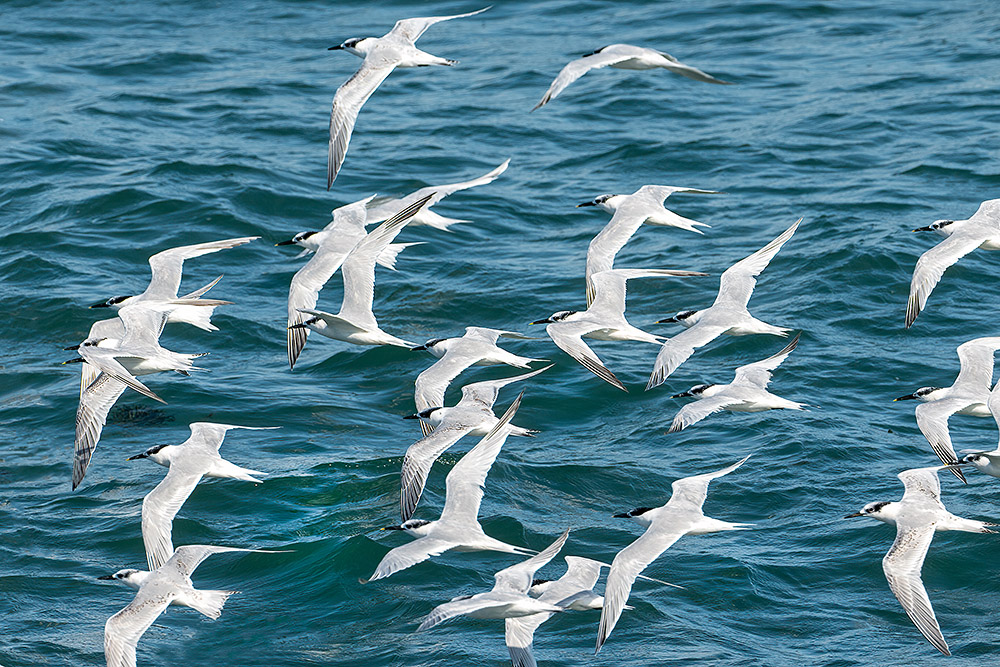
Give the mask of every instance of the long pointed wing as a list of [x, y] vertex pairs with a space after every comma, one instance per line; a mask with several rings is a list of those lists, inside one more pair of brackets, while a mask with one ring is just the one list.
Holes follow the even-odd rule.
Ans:
[[468, 400], [476, 401], [484, 404], [492, 409], [498, 397], [500, 389], [515, 382], [526, 380], [550, 369], [554, 363], [540, 369], [519, 375], [496, 380], [477, 382], [462, 387], [463, 401]]
[[915, 410], [915, 414], [918, 427], [934, 451], [945, 465], [959, 462], [950, 437], [948, 421], [952, 414], [969, 406], [971, 401], [961, 398], [951, 398], [919, 404]]
[[595, 651], [599, 651], [617, 623], [628, 599], [635, 578], [651, 563], [686, 533], [681, 530], [669, 531], [657, 530], [651, 526], [644, 534], [617, 554], [612, 563], [605, 587], [603, 608], [601, 615]]
[[930, 499], [941, 505], [941, 509], [945, 509], [940, 502], [940, 482], [937, 473], [941, 466], [904, 470], [897, 475], [904, 485], [903, 501], [912, 498]]
[[733, 265], [723, 273], [720, 279], [720, 289], [714, 304], [728, 303], [733, 304], [740, 308], [745, 308], [751, 296], [756, 284], [756, 278], [768, 265], [773, 258], [787, 241], [792, 237], [802, 220], [800, 218], [781, 234], [759, 250]]
[[526, 594], [531, 586], [535, 572], [545, 565], [558, 554], [564, 545], [570, 532], [568, 527], [556, 540], [542, 551], [526, 560], [495, 573], [495, 584], [492, 590], [499, 591], [507, 591]]
[[115, 357], [122, 356], [119, 350], [106, 348], [90, 347], [80, 347], [80, 354], [88, 363], [109, 376], [138, 392], [161, 403], [167, 403], [130, 373]]
[[478, 523], [478, 514], [483, 495], [487, 475], [510, 432], [509, 424], [519, 406], [523, 395], [523, 390], [491, 431], [460, 460], [446, 477], [446, 501], [440, 517], [440, 522], [453, 521], [464, 523]]
[[609, 66], [632, 58], [635, 54], [607, 53], [598, 53], [588, 55], [576, 60], [571, 61], [561, 70], [539, 102], [531, 111], [540, 108], [556, 97], [567, 87], [590, 70]]
[[765, 359], [736, 368], [733, 384], [741, 384], [754, 386], [763, 389], [767, 387], [771, 379], [771, 372], [781, 364], [797, 346], [801, 334], [799, 333], [779, 352]]
[[397, 21], [393, 28], [387, 35], [391, 35], [399, 37], [411, 43], [415, 42], [429, 27], [439, 22], [476, 15], [486, 11], [492, 7], [492, 5], [476, 11], [456, 15], [410, 18]]
[[172, 522], [177, 513], [199, 482], [202, 476], [179, 471], [177, 466], [171, 466], [164, 478], [143, 500], [141, 524], [142, 534], [149, 570], [153, 571], [168, 560], [174, 552], [172, 541]]
[[590, 283], [593, 288], [593, 298], [589, 310], [597, 312], [606, 312], [619, 315], [624, 313], [626, 306], [627, 280], [648, 277], [690, 277], [707, 276], [702, 272], [679, 270], [657, 269], [612, 269], [590, 275]]
[[344, 293], [343, 302], [339, 315], [343, 318], [373, 328], [378, 326], [372, 310], [375, 279], [375, 267], [378, 256], [392, 241], [407, 223], [429, 200], [430, 196], [416, 202], [382, 224], [364, 237], [349, 254], [343, 263], [342, 268], [344, 283]]
[[677, 412], [667, 433], [673, 433], [681, 431], [689, 426], [702, 420], [710, 415], [742, 402], [742, 400], [725, 394], [721, 394], [710, 397], [701, 398], [685, 405]]
[[498, 602], [494, 600], [477, 596], [471, 596], [466, 598], [453, 600], [435, 607], [420, 624], [416, 631], [427, 630], [445, 621], [483, 609], [498, 606]]
[[744, 464], [751, 456], [747, 456], [731, 465], [718, 471], [679, 479], [672, 482], [672, 495], [666, 506], [673, 507], [695, 509], [700, 512], [706, 497], [709, 484], [712, 480], [729, 474]]
[[414, 443], [408, 448], [405, 454], [401, 472], [401, 488], [400, 505], [401, 521], [405, 522], [411, 517], [418, 503], [434, 461], [472, 429], [469, 425], [457, 424], [446, 424], [442, 423], [428, 435]]
[[264, 550], [205, 545], [185, 545], [175, 548], [173, 555], [160, 567], [170, 570], [183, 577], [190, 577], [199, 564], [211, 555], [230, 552], [265, 552]]
[[82, 393], [76, 414], [75, 427], [74, 460], [72, 474], [72, 488], [75, 490], [84, 477], [99, 440], [109, 412], [111, 408], [126, 389], [126, 385], [106, 374], [102, 374]]
[[443, 407], [446, 391], [451, 381], [463, 371], [476, 363], [480, 359], [463, 354], [460, 350], [453, 348], [446, 351], [444, 355], [428, 368], [419, 374], [415, 382], [415, 404], [418, 412], [434, 407]]
[[698, 324], [665, 341], [657, 355], [651, 375], [646, 388], [648, 390], [659, 385], [693, 354], [694, 350], [705, 345], [724, 333], [727, 328], [717, 325]]
[[383, 558], [368, 581], [372, 581], [387, 577], [394, 573], [412, 566], [445, 552], [457, 545], [450, 542], [432, 539], [427, 537], [422, 537], [404, 545], [391, 549]]
[[552, 613], [539, 613], [527, 616], [509, 618], [505, 619], [505, 642], [507, 646], [513, 667], [538, 667], [532, 651], [533, 635], [536, 628], [551, 617]]
[[910, 327], [926, 304], [931, 293], [942, 277], [945, 270], [983, 243], [983, 238], [976, 234], [958, 231], [921, 255], [916, 264], [912, 278], [906, 312], [905, 327]]
[[967, 393], [978, 393], [987, 391], [993, 386], [994, 358], [996, 350], [1000, 348], [1000, 337], [984, 337], [971, 340], [958, 346], [957, 351], [959, 357], [961, 368], [957, 378], [953, 384], [953, 388], [962, 390]]
[[359, 111], [367, 100], [396, 66], [395, 62], [382, 57], [375, 56], [365, 58], [361, 66], [350, 79], [338, 88], [332, 102], [329, 132], [327, 186], [328, 191], [343, 164]]
[[168, 315], [166, 311], [148, 307], [142, 304], [122, 307], [118, 313], [118, 317], [123, 321], [124, 333], [121, 339], [120, 347], [127, 348], [136, 345], [156, 345], [165, 325]]
[[589, 307], [595, 298], [595, 291], [592, 280], [595, 274], [611, 270], [617, 254], [637, 231], [648, 216], [648, 210], [622, 205], [617, 209], [609, 222], [590, 242], [587, 253], [585, 275], [587, 283], [587, 302]]
[[672, 62], [671, 64], [663, 65], [664, 69], [683, 76], [687, 78], [702, 82], [727, 85], [731, 85], [731, 82], [718, 79], [706, 73], [695, 67], [682, 63], [672, 56], [663, 52], [658, 52]]
[[931, 525], [911, 526], [900, 522], [897, 526], [897, 536], [891, 548], [882, 561], [884, 573], [892, 591], [915, 626], [933, 646], [946, 655], [950, 655], [950, 651], [942, 634], [926, 591], [921, 579], [921, 569], [927, 552], [934, 535], [934, 529]]
[[221, 446], [228, 431], [233, 429], [254, 430], [274, 430], [281, 427], [254, 427], [207, 422], [193, 422], [188, 425], [192, 435], [185, 445], [189, 447], [193, 445], [204, 448], [208, 451], [217, 453]]
[[152, 275], [151, 282], [143, 294], [146, 299], [168, 300], [177, 298], [181, 280], [183, 263], [185, 260], [226, 249], [233, 248], [259, 238], [259, 236], [226, 239], [212, 242], [176, 247], [152, 255], [149, 259]]
[[173, 595], [166, 595], [140, 590], [130, 604], [109, 618], [105, 625], [104, 646], [107, 667], [136, 667], [136, 647], [140, 638], [155, 620], [169, 605]]
[[421, 188], [416, 191], [398, 199], [392, 199], [378, 203], [368, 210], [368, 221], [373, 223], [381, 221], [393, 215], [414, 202], [428, 195], [433, 195], [427, 206], [429, 208], [435, 205], [445, 197], [458, 191], [490, 183], [500, 176], [509, 167], [510, 159], [506, 159], [501, 165], [482, 176], [466, 181]]
[[557, 346], [572, 357], [587, 369], [603, 380], [622, 390], [628, 392], [626, 388], [616, 376], [603, 363], [593, 350], [583, 341], [582, 336], [598, 328], [590, 323], [556, 323], [547, 325], [546, 330], [549, 335]]

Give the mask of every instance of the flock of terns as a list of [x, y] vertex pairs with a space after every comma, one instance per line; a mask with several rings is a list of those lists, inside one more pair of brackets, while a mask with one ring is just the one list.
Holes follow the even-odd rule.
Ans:
[[[414, 400], [423, 436], [406, 450], [401, 471], [400, 524], [387, 527], [416, 538], [387, 552], [369, 579], [379, 580], [447, 551], [489, 550], [528, 557], [496, 573], [491, 591], [457, 597], [431, 611], [418, 627], [421, 631], [458, 616], [505, 620], [506, 644], [515, 667], [535, 666], [532, 648], [534, 630], [556, 612], [601, 609], [596, 646], [599, 651], [624, 612], [635, 579], [681, 536], [743, 529], [750, 525], [709, 518], [701, 511], [711, 481], [737, 470], [750, 456], [717, 471], [676, 480], [667, 504], [613, 515], [638, 522], [646, 531], [608, 564], [578, 556], [565, 556], [566, 572], [553, 582], [534, 575], [563, 549], [569, 529], [539, 553], [487, 536], [477, 519], [487, 475], [508, 436], [532, 436], [535, 432], [511, 424], [524, 391], [498, 419], [492, 409], [504, 386], [543, 374], [551, 365], [510, 377], [464, 385], [459, 403], [444, 406], [447, 386], [469, 366], [504, 364], [526, 370], [545, 360], [519, 356], [497, 346], [501, 337], [526, 338], [517, 332], [469, 325], [462, 336], [416, 344], [383, 331], [373, 313], [376, 264], [394, 269], [399, 253], [415, 243], [393, 243], [404, 227], [423, 225], [445, 231], [460, 220], [440, 216], [430, 208], [448, 194], [494, 181], [507, 167], [509, 160], [477, 179], [421, 189], [403, 198], [374, 202], [371, 197], [340, 207], [324, 230], [302, 232], [277, 245], [299, 245], [310, 259], [292, 278], [288, 299], [287, 349], [289, 366], [294, 367], [310, 332], [358, 345], [393, 345], [430, 352], [439, 359], [416, 378]], [[614, 257], [643, 224], [673, 227], [699, 233], [704, 224], [677, 215], [663, 206], [673, 193], [718, 194], [708, 190], [648, 185], [629, 195], [603, 195], [579, 206], [594, 206], [613, 214], [609, 223], [590, 243], [586, 264], [586, 310], [564, 310], [531, 324], [544, 324], [552, 342], [592, 373], [625, 392], [626, 387], [582, 339], [644, 342], [660, 346], [646, 389], [660, 385], [696, 350], [722, 335], [790, 335], [793, 330], [759, 321], [746, 309], [759, 275], [796, 231], [801, 221], [722, 273], [716, 298], [708, 308], [681, 311], [666, 320], [687, 328], [671, 339], [641, 331], [625, 320], [626, 281], [637, 278], [705, 276], [701, 272], [667, 269], [614, 269]], [[83, 480], [111, 408], [127, 388], [163, 402], [139, 377], [168, 371], [189, 375], [199, 354], [178, 354], [159, 345], [166, 324], [183, 323], [213, 332], [212, 311], [231, 302], [204, 297], [219, 280], [179, 297], [184, 261], [245, 244], [260, 237], [244, 237], [172, 248], [149, 257], [153, 277], [143, 294], [113, 297], [92, 306], [115, 309], [118, 316], [97, 322], [77, 349], [82, 370], [72, 480], [74, 490]], [[1000, 337], [975, 339], [958, 347], [962, 371], [951, 388], [925, 387], [896, 400], [918, 399], [917, 423], [944, 465], [900, 472], [906, 490], [901, 501], [869, 503], [856, 514], [896, 525], [897, 537], [882, 563], [892, 591], [919, 630], [940, 652], [949, 653], [919, 575], [935, 530], [991, 532], [989, 523], [952, 516], [940, 501], [939, 469], [949, 470], [964, 481], [964, 465], [1000, 478], [1000, 451], [966, 451], [959, 461], [947, 429], [950, 414], [992, 415], [1000, 426], [1000, 383], [991, 389], [994, 357]], [[169, 469], [165, 477], [143, 500], [141, 526], [149, 570], [124, 569], [100, 579], [116, 580], [138, 590], [132, 602], [106, 622], [105, 649], [108, 667], [135, 666], [138, 639], [169, 605], [187, 606], [216, 619], [231, 591], [194, 589], [190, 576], [210, 554], [252, 550], [200, 545], [172, 546], [171, 522], [204, 475], [259, 483], [262, 472], [241, 468], [218, 453], [228, 430], [252, 427], [196, 422], [184, 444], [155, 446], [129, 460], [148, 459]], [[361, 68], [335, 93], [330, 125], [328, 188], [342, 167], [359, 108], [394, 68], [455, 64], [415, 48], [414, 41], [436, 22], [476, 15], [489, 8], [465, 14], [400, 20], [384, 37], [351, 39], [336, 47], [364, 58]], [[773, 371], [796, 349], [798, 334], [775, 355], [737, 368], [730, 384], [700, 384], [672, 397], [694, 397], [674, 418], [669, 432], [682, 430], [718, 411], [801, 410], [805, 405], [768, 392]], [[940, 220], [925, 228], [947, 237], [919, 259], [913, 277], [905, 324], [911, 326], [947, 267], [977, 247], [1000, 250], [1000, 200], [990, 200], [970, 220]], [[624, 69], [663, 68], [701, 82], [725, 83], [654, 49], [617, 44], [597, 50], [565, 66], [537, 106], [545, 105], [588, 70], [607, 66]], [[436, 459], [466, 434], [482, 438], [447, 474], [445, 503], [436, 521], [413, 518]], [[317, 309], [321, 289], [339, 270], [345, 294], [337, 314]], [[610, 568], [602, 595], [594, 591], [602, 569]]]

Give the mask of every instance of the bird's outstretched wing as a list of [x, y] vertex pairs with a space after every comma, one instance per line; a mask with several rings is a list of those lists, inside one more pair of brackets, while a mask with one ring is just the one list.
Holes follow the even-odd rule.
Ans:
[[916, 264], [912, 278], [906, 312], [905, 325], [908, 329], [923, 309], [931, 293], [942, 277], [945, 270], [979, 246], [983, 240], [979, 235], [967, 234], [958, 231], [921, 255]]
[[781, 234], [759, 250], [728, 268], [721, 276], [719, 292], [714, 304], [730, 303], [740, 308], [745, 308], [756, 285], [756, 278], [768, 265], [773, 258], [796, 231], [802, 219], [800, 218]]
[[912, 526], [900, 521], [897, 525], [897, 536], [892, 546], [882, 561], [884, 573], [892, 591], [915, 626], [933, 646], [946, 655], [950, 655], [950, 651], [940, 629], [921, 577], [921, 568], [934, 535], [934, 528], [929, 524], [918, 526]]
[[[148, 299], [167, 300], [177, 298], [181, 281], [183, 264], [185, 260], [226, 249], [233, 248], [259, 238], [259, 236], [226, 239], [212, 242], [176, 247], [152, 255], [149, 259], [152, 275], [151, 281], [142, 296]], [[189, 295], [184, 298], [196, 298]]]
[[486, 11], [492, 7], [492, 5], [476, 11], [455, 15], [411, 18], [398, 20], [391, 31], [386, 34], [401, 38], [411, 43], [415, 42], [429, 27], [439, 22], [476, 15]]
[[571, 61], [561, 70], [539, 102], [531, 111], [540, 108], [559, 95], [563, 90], [590, 70], [609, 66], [633, 58], [635, 54], [611, 53], [600, 52], [585, 56], [579, 59]]
[[374, 55], [365, 59], [360, 67], [350, 79], [338, 88], [332, 102], [329, 131], [327, 189], [331, 187], [343, 164], [359, 111], [373, 93], [395, 68], [396, 63], [378, 55]]
[[771, 379], [771, 372], [781, 364], [797, 346], [801, 333], [797, 335], [779, 352], [765, 359], [738, 367], [735, 373], [733, 384], [739, 384], [750, 385], [762, 389], [767, 387]]
[[703, 346], [710, 342], [727, 331], [725, 326], [698, 323], [665, 341], [658, 353], [646, 389], [649, 390], [659, 385], [685, 361], [692, 355], [695, 349]]

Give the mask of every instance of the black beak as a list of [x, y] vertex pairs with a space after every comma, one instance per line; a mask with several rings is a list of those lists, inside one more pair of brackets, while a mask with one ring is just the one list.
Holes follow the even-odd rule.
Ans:
[[656, 321], [655, 323], [659, 324], [660, 323], [674, 323], [678, 321], [676, 317], [671, 317]]
[[403, 419], [418, 419], [420, 418], [419, 414], [411, 414], [403, 417]]
[[548, 318], [540, 320], [527, 323], [530, 325], [534, 325], [551, 323], [551, 318]]
[[90, 306], [88, 307], [92, 309], [95, 308], [101, 308], [110, 307], [108, 303], [105, 301], [101, 301]]
[[686, 392], [679, 393], [671, 396], [670, 398], [677, 398], [693, 396], [692, 395], [690, 391], [684, 391]]
[[932, 231], [934, 231], [932, 226], [926, 226], [924, 227], [917, 228], [912, 230], [913, 232]]
[[333, 46], [328, 48], [328, 50], [344, 50], [344, 47], [341, 45], [336, 45], [338, 46]]
[[143, 453], [129, 457], [125, 460], [130, 461], [137, 460], [145, 458], [148, 458], [148, 456], [145, 452]]
[[115, 578], [114, 575], [105, 575], [97, 577], [98, 580], [112, 580]]
[[424, 345], [419, 345], [411, 347], [409, 351], [417, 351], [424, 350], [428, 349], [426, 344], [422, 344]]
[[401, 526], [395, 525], [391, 526], [388, 526], [381, 529], [382, 530], [404, 530]]
[[77, 350], [80, 348], [80, 344], [76, 344], [78, 345], [68, 346], [70, 347], [65, 347], [62, 349], [68, 351], [73, 350]]
[[893, 399], [893, 402], [905, 400], [916, 400], [918, 397], [914, 394], [911, 394], [903, 396]]
[[596, 206], [596, 203], [592, 201], [588, 202], [586, 202], [576, 205], [577, 208], [583, 207]]
[[622, 514], [618, 514], [612, 515], [612, 518], [632, 518], [630, 514], [628, 513], [620, 513]]
[[302, 323], [299, 323], [291, 325], [286, 328], [290, 329], [297, 329], [308, 328], [305, 322]]
[[861, 517], [865, 515], [857, 511], [857, 513], [850, 514], [845, 516], [844, 518], [850, 518]]
[[277, 246], [294, 245], [295, 243], [294, 239], [289, 239], [291, 240], [288, 240], [276, 243], [275, 246]]
[[64, 365], [74, 363], [82, 363], [86, 360], [81, 357], [78, 358], [72, 359], [62, 362], [63, 363], [60, 365]]

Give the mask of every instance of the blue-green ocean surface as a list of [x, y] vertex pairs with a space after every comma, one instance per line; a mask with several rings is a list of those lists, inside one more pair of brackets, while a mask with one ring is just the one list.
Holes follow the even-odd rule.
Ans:
[[[375, 193], [390, 196], [483, 174], [510, 156], [511, 168], [494, 183], [454, 195], [437, 206], [438, 213], [474, 221], [446, 234], [423, 226], [404, 230], [399, 241], [426, 241], [401, 254], [396, 272], [379, 270], [374, 309], [386, 331], [413, 341], [460, 334], [470, 324], [545, 334], [526, 323], [583, 304], [586, 245], [610, 216], [577, 203], [655, 183], [724, 191], [718, 196], [674, 195], [669, 208], [711, 226], [704, 235], [645, 225], [618, 256], [617, 266], [702, 270], [711, 278], [635, 280], [629, 285], [628, 316], [634, 325], [669, 336], [680, 329], [653, 321], [712, 303], [721, 272], [803, 216], [802, 227], [762, 275], [750, 306], [758, 318], [802, 331], [802, 341], [770, 385], [777, 394], [817, 406], [808, 412], [720, 413], [678, 434], [665, 433], [681, 401], [667, 398], [699, 382], [729, 382], [736, 366], [771, 355], [785, 343], [771, 336], [723, 338], [702, 349], [655, 391], [643, 391], [657, 348], [642, 343], [592, 343], [630, 393], [601, 382], [544, 338], [502, 343], [519, 354], [551, 359], [557, 366], [529, 383], [516, 422], [541, 434], [508, 440], [489, 476], [481, 516], [488, 534], [538, 550], [572, 527], [565, 552], [609, 561], [642, 530], [610, 515], [667, 501], [671, 481], [753, 456], [741, 470], [713, 483], [705, 508], [709, 516], [756, 524], [753, 530], [681, 539], [646, 571], [685, 590], [637, 581], [627, 610], [600, 655], [593, 656], [598, 612], [562, 613], [535, 633], [535, 654], [541, 665], [865, 666], [930, 664], [945, 659], [920, 636], [888, 589], [880, 564], [895, 531], [874, 521], [841, 519], [871, 500], [900, 498], [899, 470], [938, 462], [914, 424], [913, 404], [890, 401], [923, 385], [949, 385], [958, 370], [955, 346], [974, 337], [998, 334], [997, 255], [977, 250], [949, 269], [912, 330], [902, 328], [910, 276], [917, 257], [940, 239], [909, 232], [940, 218], [963, 219], [1000, 192], [1000, 15], [993, 4], [968, 0], [619, 2], [591, 0], [502, 1], [482, 15], [432, 26], [418, 45], [460, 65], [395, 71], [363, 107], [342, 172], [329, 193], [324, 189], [329, 101], [361, 61], [329, 47], [351, 37], [384, 34], [398, 18], [475, 11], [477, 2], [106, 2], [71, 0], [0, 4], [0, 665], [103, 665], [103, 625], [134, 593], [96, 577], [124, 567], [144, 567], [140, 504], [165, 470], [147, 461], [124, 461], [155, 443], [181, 443], [192, 420], [281, 427], [278, 431], [231, 431], [221, 453], [236, 463], [270, 473], [264, 485], [206, 479], [174, 522], [174, 542], [285, 549], [291, 553], [213, 556], [193, 576], [196, 587], [241, 589], [214, 623], [189, 609], [170, 608], [138, 644], [139, 665], [509, 665], [501, 622], [461, 619], [417, 635], [414, 628], [437, 603], [492, 587], [492, 574], [518, 559], [497, 553], [447, 554], [381, 581], [363, 584], [387, 550], [409, 538], [376, 529], [398, 521], [399, 470], [405, 448], [420, 437], [412, 413], [414, 377], [434, 360], [424, 352], [351, 346], [313, 335], [293, 372], [284, 358], [288, 280], [304, 261], [275, 243], [328, 223], [330, 209]], [[149, 255], [170, 247], [248, 234], [261, 240], [187, 262], [182, 293], [225, 274], [211, 295], [235, 302], [216, 311], [217, 333], [171, 324], [161, 340], [170, 350], [211, 353], [198, 361], [211, 372], [145, 378], [165, 406], [128, 391], [112, 414], [83, 485], [69, 491], [79, 367], [59, 365], [104, 312], [86, 309], [94, 301], [145, 289]], [[945, 532], [935, 539], [924, 567], [924, 580], [956, 665], [982, 665], [1000, 654], [1000, 536]], [[616, 41], [657, 48], [736, 85], [713, 87], [661, 71], [593, 70], [535, 113], [528, 113], [566, 61]], [[1000, 481], [970, 472], [968, 486], [942, 474], [943, 499], [951, 511], [972, 518], [1000, 520]], [[433, 471], [416, 517], [435, 519], [443, 501], [444, 475], [476, 440], [469, 438], [447, 453]], [[998, 434], [992, 419], [953, 418], [955, 448], [994, 448]], [[475, 367], [450, 387], [449, 404], [465, 382], [514, 374], [515, 369]], [[336, 312], [342, 287], [336, 277], [321, 294], [319, 306]], [[563, 571], [560, 558], [539, 574], [553, 578]], [[502, 411], [519, 390], [511, 386], [497, 404]]]

